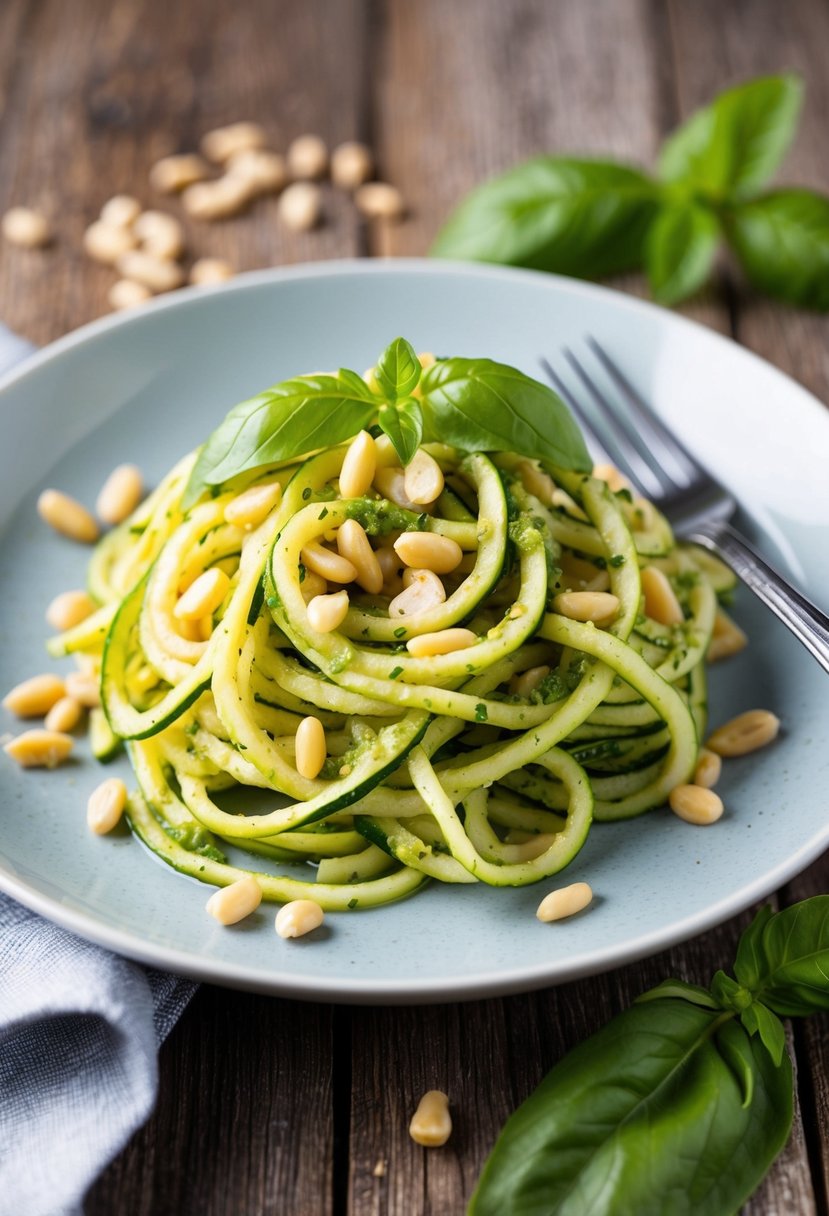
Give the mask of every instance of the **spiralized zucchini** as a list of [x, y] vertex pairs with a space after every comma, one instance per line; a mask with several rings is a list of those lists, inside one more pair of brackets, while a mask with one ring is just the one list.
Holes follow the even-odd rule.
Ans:
[[[359, 498], [340, 498], [338, 481], [347, 443], [286, 467], [258, 470], [184, 512], [181, 500], [195, 457], [180, 462], [136, 513], [101, 542], [92, 561], [88, 586], [101, 607], [91, 618], [51, 642], [53, 654], [82, 653], [99, 665], [104, 710], [114, 740], [125, 740], [139, 789], [130, 799], [129, 820], [133, 831], [168, 864], [209, 884], [225, 885], [252, 871], [269, 901], [312, 898], [327, 910], [362, 908], [400, 898], [428, 881], [522, 885], [550, 876], [569, 864], [586, 839], [592, 821], [632, 817], [660, 805], [693, 771], [705, 722], [704, 658], [714, 622], [717, 592], [731, 580], [711, 559], [675, 542], [668, 523], [652, 506], [593, 478], [508, 454], [467, 454], [438, 444], [426, 446], [443, 471], [445, 490], [430, 508], [412, 512], [372, 488]], [[417, 616], [389, 616], [389, 599], [400, 591], [399, 570], [374, 596], [351, 584], [347, 615], [338, 629], [322, 633], [311, 627], [304, 592], [303, 551], [312, 543], [330, 544], [347, 520], [358, 520], [374, 548], [389, 548], [403, 531], [422, 531], [454, 539], [464, 552], [459, 568], [444, 577], [445, 600]], [[208, 620], [186, 625], [173, 613], [179, 597], [200, 574], [218, 566], [230, 577], [228, 594]], [[645, 616], [639, 570], [653, 564], [666, 574], [683, 609], [684, 621], [669, 626]], [[610, 591], [619, 608], [608, 624], [584, 623], [554, 611], [554, 596], [569, 590]], [[248, 532], [226, 519], [227, 507], [253, 484], [282, 486], [282, 500], [258, 526]], [[318, 777], [303, 777], [294, 761], [296, 728], [309, 715], [325, 728], [327, 757]], [[462, 626], [475, 633], [473, 646], [420, 658], [406, 648], [413, 637]]]

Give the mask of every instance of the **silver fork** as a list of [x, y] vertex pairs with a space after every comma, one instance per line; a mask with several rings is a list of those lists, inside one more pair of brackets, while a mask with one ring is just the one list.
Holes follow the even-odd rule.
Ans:
[[782, 621], [822, 666], [829, 673], [829, 617], [772, 567], [730, 523], [737, 506], [736, 499], [707, 472], [663, 422], [593, 337], [586, 341], [617, 390], [624, 409], [606, 393], [572, 351], [565, 348], [564, 356], [585, 390], [587, 405], [579, 400], [544, 357], [540, 362], [554, 386], [570, 407], [600, 454], [627, 476], [633, 485], [666, 515], [678, 535], [706, 547], [724, 560], [753, 592]]

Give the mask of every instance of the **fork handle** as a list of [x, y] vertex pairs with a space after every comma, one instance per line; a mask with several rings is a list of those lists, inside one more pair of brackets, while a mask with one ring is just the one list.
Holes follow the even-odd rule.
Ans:
[[829, 674], [829, 617], [807, 598], [789, 584], [781, 574], [768, 564], [740, 533], [725, 521], [712, 521], [697, 527], [688, 538], [710, 550], [723, 559], [764, 604], [782, 621], [825, 670]]

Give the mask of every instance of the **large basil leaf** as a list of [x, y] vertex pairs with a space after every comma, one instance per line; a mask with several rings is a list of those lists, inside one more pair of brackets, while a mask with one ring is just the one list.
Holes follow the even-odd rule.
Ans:
[[829, 309], [829, 199], [807, 190], [778, 190], [734, 209], [727, 216], [727, 235], [752, 283], [768, 293], [791, 303], [824, 311]]
[[439, 361], [426, 372], [421, 382], [424, 428], [427, 439], [444, 442], [468, 451], [503, 451], [545, 459], [564, 468], [590, 472], [592, 462], [579, 429], [565, 404], [553, 390], [512, 367], [486, 359], [451, 358]]
[[184, 507], [192, 505], [206, 488], [218, 486], [243, 472], [303, 455], [317, 449], [343, 442], [358, 433], [372, 418], [377, 408], [377, 400], [359, 374], [343, 369], [337, 373], [298, 377], [278, 384], [265, 392], [234, 407], [202, 447], [184, 496]]
[[646, 254], [646, 266], [654, 298], [665, 304], [677, 303], [695, 292], [707, 279], [713, 263], [720, 237], [720, 227], [716, 216], [708, 209], [689, 199], [665, 207], [654, 222], [648, 236]]
[[470, 1216], [660, 1216], [731, 1216], [752, 1192], [788, 1138], [792, 1117], [792, 1074], [788, 1056], [777, 1068], [762, 1045], [730, 1017], [667, 998], [630, 1008], [564, 1058], [507, 1123], [487, 1163], [469, 1209]]
[[392, 403], [411, 394], [417, 385], [421, 375], [421, 365], [414, 349], [408, 341], [402, 338], [396, 338], [385, 350], [378, 361], [376, 369], [376, 378], [388, 401]]
[[795, 75], [783, 75], [756, 79], [721, 94], [709, 105], [699, 110], [665, 142], [658, 167], [663, 181], [683, 183], [717, 200], [747, 198], [762, 186], [776, 170], [795, 132], [803, 94], [803, 85]]
[[653, 182], [637, 170], [608, 162], [544, 156], [530, 160], [478, 188], [462, 203], [439, 234], [431, 252], [434, 256], [504, 263], [593, 279], [641, 266], [645, 235], [656, 210], [659, 191]]
[[817, 896], [772, 915], [765, 910], [740, 941], [734, 971], [738, 981], [777, 1014], [806, 1016], [816, 1011], [829, 1009], [829, 895]]

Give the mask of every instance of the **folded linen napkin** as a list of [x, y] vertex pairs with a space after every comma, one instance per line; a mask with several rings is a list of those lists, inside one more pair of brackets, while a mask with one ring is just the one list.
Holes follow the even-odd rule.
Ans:
[[[84, 1195], [97, 1176], [150, 1115], [157, 1092], [157, 1050], [189, 1002], [196, 986], [186, 979], [145, 968], [114, 955], [54, 925], [0, 893], [0, 1216], [81, 1216]], [[31, 352], [31, 346], [0, 326], [0, 374]]]

